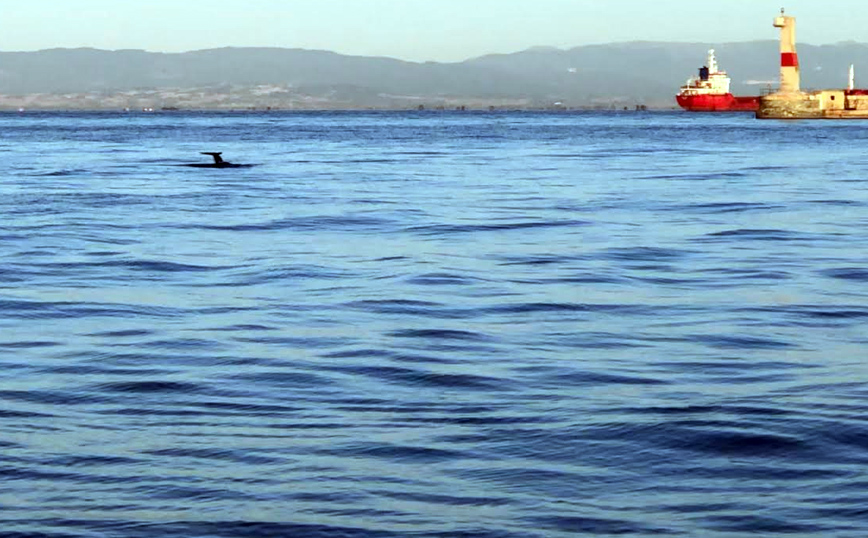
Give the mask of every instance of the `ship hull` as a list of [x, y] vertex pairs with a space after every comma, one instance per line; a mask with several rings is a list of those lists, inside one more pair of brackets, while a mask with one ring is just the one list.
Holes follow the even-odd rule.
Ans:
[[676, 98], [679, 105], [684, 109], [689, 111], [706, 112], [755, 112], [759, 109], [760, 97], [737, 97], [727, 92], [727, 94], [709, 94], [687, 95], [678, 95]]

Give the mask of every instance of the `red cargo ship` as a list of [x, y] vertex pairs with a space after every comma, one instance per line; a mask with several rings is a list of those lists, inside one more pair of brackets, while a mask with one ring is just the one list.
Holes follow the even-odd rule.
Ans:
[[730, 91], [731, 80], [724, 71], [719, 71], [715, 56], [715, 52], [712, 48], [709, 52], [707, 65], [699, 69], [699, 76], [691, 79], [681, 89], [676, 98], [679, 105], [686, 110], [710, 112], [717, 111], [748, 111], [753, 112], [759, 109], [759, 97], [735, 97]]

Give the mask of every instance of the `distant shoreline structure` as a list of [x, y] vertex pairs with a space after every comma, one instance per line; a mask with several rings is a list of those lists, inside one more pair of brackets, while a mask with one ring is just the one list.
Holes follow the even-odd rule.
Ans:
[[801, 85], [802, 65], [796, 46], [796, 18], [788, 14], [782, 8], [780, 14], [774, 19], [773, 26], [780, 30], [780, 84], [777, 91], [761, 97], [756, 117], [762, 119], [868, 119], [868, 89], [855, 88], [855, 64], [850, 64], [847, 88], [839, 84], [833, 89], [809, 91], [803, 90]]

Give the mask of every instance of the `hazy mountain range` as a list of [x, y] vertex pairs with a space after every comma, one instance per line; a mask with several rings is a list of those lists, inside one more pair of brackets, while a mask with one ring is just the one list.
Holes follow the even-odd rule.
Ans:
[[[56, 49], [33, 52], [0, 52], [0, 107], [63, 108], [173, 107], [184, 108], [401, 108], [418, 106], [519, 107], [594, 107], [646, 105], [656, 107], [672, 107], [678, 87], [705, 62], [706, 50], [717, 48], [719, 62], [733, 78], [733, 91], [740, 94], [759, 93], [766, 82], [774, 84], [778, 75], [778, 42], [773, 40], [726, 44], [639, 42], [586, 46], [570, 49], [536, 48], [516, 53], [483, 56], [458, 63], [415, 63], [386, 58], [349, 56], [323, 51], [265, 48], [227, 48], [172, 54], [132, 50]], [[868, 44], [841, 43], [827, 46], [800, 45], [804, 87], [845, 87], [849, 65], [854, 63], [868, 85]]]

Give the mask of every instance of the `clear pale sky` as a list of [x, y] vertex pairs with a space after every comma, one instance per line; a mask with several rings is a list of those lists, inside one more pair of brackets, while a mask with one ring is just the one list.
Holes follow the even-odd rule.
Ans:
[[387, 56], [416, 61], [458, 61], [488, 53], [513, 52], [535, 46], [571, 47], [588, 44], [643, 40], [719, 43], [778, 38], [770, 23], [782, 5], [799, 20], [799, 42], [822, 44], [850, 41], [868, 42], [868, 0], [370, 0], [19, 0], [0, 3], [0, 51], [19, 51], [63, 47], [93, 47], [103, 49], [143, 49], [151, 51], [175, 52], [227, 46], [261, 46], [331, 50], [347, 54]]

